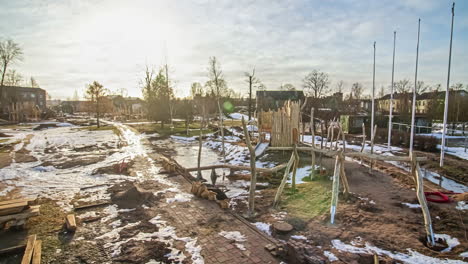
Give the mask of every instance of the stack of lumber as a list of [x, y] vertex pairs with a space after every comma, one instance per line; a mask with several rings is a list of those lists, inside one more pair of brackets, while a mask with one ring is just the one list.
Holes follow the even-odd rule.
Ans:
[[0, 228], [3, 228], [6, 223], [10, 221], [10, 226], [23, 226], [29, 217], [35, 216], [39, 215], [39, 205], [33, 206], [35, 199], [14, 199], [0, 202]]

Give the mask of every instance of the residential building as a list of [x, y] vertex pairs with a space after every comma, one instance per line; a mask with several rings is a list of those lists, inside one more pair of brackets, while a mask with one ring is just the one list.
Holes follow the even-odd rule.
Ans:
[[40, 119], [42, 114], [46, 109], [46, 91], [40, 88], [10, 86], [9, 86], [0, 87], [0, 118], [12, 121], [21, 121], [36, 120]]

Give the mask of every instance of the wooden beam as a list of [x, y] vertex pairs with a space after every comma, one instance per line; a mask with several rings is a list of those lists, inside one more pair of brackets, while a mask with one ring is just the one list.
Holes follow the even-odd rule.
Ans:
[[37, 205], [39, 206], [32, 206], [28, 209], [22, 212], [17, 214], [13, 214], [2, 216], [0, 216], [0, 224], [3, 223], [7, 222], [11, 220], [16, 220], [27, 219], [30, 217], [39, 215], [39, 207], [41, 206]]
[[[364, 152], [356, 152], [343, 152], [343, 155], [349, 157], [363, 157], [376, 160], [389, 161], [399, 161], [410, 162], [410, 158], [407, 156], [389, 156], [376, 154], [372, 154]], [[308, 152], [313, 151], [324, 154], [327, 156], [332, 157], [337, 155], [339, 151], [330, 150], [322, 149], [318, 149], [311, 146], [307, 147], [297, 147], [297, 151], [303, 151]], [[269, 147], [268, 150], [276, 151], [283, 150], [293, 150], [293, 147]], [[419, 162], [423, 161], [427, 161], [427, 157], [418, 157], [415, 159]]]
[[66, 224], [66, 228], [68, 231], [75, 232], [77, 228], [75, 217], [75, 215], [74, 214], [70, 214], [66, 216], [65, 220]]
[[42, 246], [42, 241], [40, 240], [36, 240], [34, 247], [34, 250], [31, 264], [41, 264], [41, 260]]
[[283, 178], [280, 185], [279, 186], [276, 194], [274, 200], [273, 207], [275, 207], [278, 205], [280, 198], [282, 192], [287, 181], [288, 175], [289, 177], [289, 172], [294, 161], [295, 161], [295, 156], [293, 152], [289, 161], [287, 164], [286, 169], [287, 170], [285, 170]]
[[37, 199], [35, 198], [27, 198], [25, 199], [15, 199], [3, 201], [0, 202], [0, 206], [16, 203], [23, 202], [27, 202], [29, 205]]
[[28, 205], [27, 201], [21, 201], [19, 202], [2, 205], [0, 205], [0, 216], [15, 214], [19, 213], [25, 209]]
[[25, 248], [27, 246], [25, 245], [18, 245], [16, 246], [5, 248], [0, 249], [0, 255], [2, 255], [11, 253], [19, 251]]
[[[217, 164], [213, 165], [203, 166], [199, 168], [198, 167], [188, 168], [184, 169], [188, 172], [196, 171], [201, 170], [209, 170], [222, 168], [226, 168], [234, 170], [246, 170], [250, 171], [252, 167], [246, 166], [235, 165], [227, 164]], [[286, 164], [281, 164], [272, 168], [256, 168], [256, 172], [257, 171], [261, 173], [273, 173], [278, 171], [281, 170], [286, 167]]]
[[89, 204], [77, 206], [74, 207], [75, 212], [77, 210], [87, 209], [88, 208], [101, 206], [110, 204], [109, 200], [104, 202], [100, 202]]
[[242, 117], [242, 124], [245, 138], [248, 149], [250, 153], [250, 157], [251, 177], [251, 181], [250, 185], [248, 202], [249, 212], [249, 216], [253, 216], [255, 212], [254, 207], [255, 209], [255, 199], [256, 181], [257, 177], [256, 172], [256, 156], [255, 151], [252, 145], [250, 140], [250, 136], [245, 123], [244, 117]]
[[26, 246], [25, 252], [22, 259], [21, 264], [30, 264], [31, 262], [32, 257], [36, 240], [36, 235], [33, 235], [29, 236], [27, 241]]

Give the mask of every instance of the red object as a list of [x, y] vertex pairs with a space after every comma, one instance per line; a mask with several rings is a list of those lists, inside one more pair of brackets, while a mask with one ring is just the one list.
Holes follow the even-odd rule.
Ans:
[[[450, 198], [448, 196], [441, 192], [425, 192], [426, 200], [429, 201], [439, 203], [448, 203], [450, 202]], [[436, 198], [437, 197], [439, 198]]]

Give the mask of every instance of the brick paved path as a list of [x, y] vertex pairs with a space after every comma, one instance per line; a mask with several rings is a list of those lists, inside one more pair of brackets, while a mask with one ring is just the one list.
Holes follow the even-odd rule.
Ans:
[[[202, 248], [201, 253], [205, 260], [205, 263], [279, 263], [264, 247], [271, 242], [267, 239], [250, 228], [244, 223], [229, 213], [223, 210], [214, 202], [194, 197], [190, 202], [178, 203], [173, 203], [165, 205], [159, 204], [163, 210], [162, 214], [166, 221], [176, 228], [178, 236], [198, 236], [198, 243]], [[244, 246], [246, 250], [240, 250], [233, 241], [229, 240], [218, 234], [222, 231], [238, 231], [246, 237], [246, 242], [241, 242]], [[186, 192], [190, 192], [190, 184], [180, 176], [169, 178], [180, 184], [181, 188]]]

